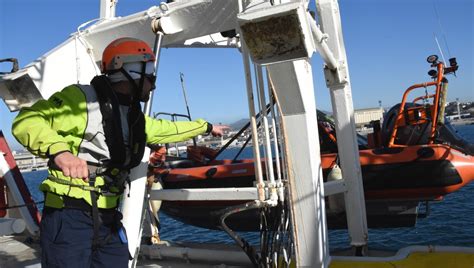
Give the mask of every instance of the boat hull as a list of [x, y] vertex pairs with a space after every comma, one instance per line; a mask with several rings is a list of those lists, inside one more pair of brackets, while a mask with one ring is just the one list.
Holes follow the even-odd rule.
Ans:
[[[416, 223], [417, 207], [420, 201], [438, 200], [447, 194], [456, 191], [474, 179], [474, 158], [463, 153], [446, 145], [420, 145], [397, 148], [359, 150], [369, 226], [370, 228], [412, 226]], [[169, 164], [168, 168], [155, 169], [155, 173], [161, 180], [165, 189], [197, 188], [252, 187], [255, 181], [253, 160], [246, 159], [233, 163], [229, 160], [213, 161], [212, 165], [200, 166], [186, 160]], [[214, 229], [218, 228], [219, 211], [227, 207], [243, 203], [246, 201], [164, 201], [161, 209], [170, 216], [184, 222], [201, 227]], [[258, 221], [249, 219], [258, 219], [259, 212], [254, 210], [232, 215], [226, 221], [232, 229], [243, 231], [258, 230]], [[328, 224], [330, 228], [346, 228], [345, 213], [340, 211], [335, 212], [328, 208], [327, 213]], [[325, 182], [337, 158], [337, 154], [322, 154], [323, 175]]]

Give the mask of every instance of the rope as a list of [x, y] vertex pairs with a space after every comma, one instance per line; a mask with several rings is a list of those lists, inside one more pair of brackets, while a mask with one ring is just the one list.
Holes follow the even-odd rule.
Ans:
[[0, 210], [4, 210], [18, 208], [31, 206], [39, 204], [43, 204], [44, 203], [44, 199], [43, 201], [35, 202], [26, 203], [22, 205], [10, 206], [4, 206], [0, 207]]

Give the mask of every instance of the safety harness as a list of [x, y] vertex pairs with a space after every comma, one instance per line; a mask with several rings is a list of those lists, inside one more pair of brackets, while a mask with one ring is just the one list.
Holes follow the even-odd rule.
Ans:
[[[129, 103], [128, 119], [129, 138], [128, 143], [129, 148], [126, 148], [123, 133], [122, 122], [120, 116], [120, 104], [124, 104], [113, 90], [108, 78], [104, 75], [94, 77], [91, 83], [95, 90], [99, 101], [101, 114], [103, 119], [102, 123], [107, 146], [110, 154], [110, 159], [100, 167], [89, 178], [89, 182], [92, 207], [92, 215], [94, 232], [92, 244], [92, 248], [96, 249], [105, 244], [110, 237], [101, 240], [99, 236], [100, 220], [99, 209], [97, 205], [97, 201], [99, 194], [104, 195], [111, 194], [110, 189], [113, 185], [119, 190], [119, 194], [123, 193], [126, 182], [130, 185], [129, 174], [129, 170], [140, 163], [144, 153], [146, 140], [144, 115], [141, 111], [141, 106], [135, 95]], [[98, 190], [94, 185], [96, 176], [102, 176], [105, 181], [105, 185]], [[120, 219], [116, 219], [116, 225], [117, 231], [123, 230]]]
[[[95, 250], [106, 244], [110, 238], [110, 235], [102, 239], [99, 236], [99, 230], [102, 223], [100, 215], [100, 210], [97, 203], [99, 195], [119, 195], [123, 193], [127, 182], [130, 186], [129, 170], [136, 166], [140, 163], [143, 156], [146, 142], [145, 125], [145, 119], [141, 109], [137, 91], [134, 82], [135, 93], [130, 101], [130, 97], [120, 98], [119, 94], [113, 91], [113, 90], [108, 78], [104, 75], [94, 77], [91, 83], [96, 92], [100, 106], [100, 110], [102, 115], [102, 123], [107, 146], [109, 150], [110, 157], [106, 161], [102, 161], [97, 165], [89, 166], [89, 185], [75, 184], [68, 180], [59, 178], [49, 175], [48, 179], [57, 183], [73, 187], [77, 187], [90, 192], [91, 202], [91, 207], [84, 200], [71, 200], [72, 198], [63, 195], [64, 203], [64, 207], [77, 208], [90, 211], [93, 222], [93, 232], [92, 249]], [[120, 105], [128, 105], [128, 123], [129, 135], [128, 143], [124, 142], [122, 124], [120, 113]], [[113, 213], [114, 223], [112, 226], [119, 234], [123, 243], [123, 229], [120, 221], [122, 217], [114, 218], [121, 215], [114, 210], [106, 210]], [[101, 186], [95, 186], [97, 176], [103, 177], [105, 184]], [[139, 84], [143, 86], [143, 78]], [[128, 148], [123, 145], [128, 144]]]
[[125, 169], [130, 169], [136, 166], [140, 163], [143, 156], [146, 142], [145, 125], [145, 120], [144, 115], [141, 110], [140, 102], [135, 97], [128, 103], [129, 107], [128, 118], [129, 126], [129, 137], [128, 144], [130, 147], [130, 160], [127, 164], [127, 153], [122, 132], [122, 123], [120, 117], [120, 103], [118, 94], [114, 92], [109, 81], [105, 75], [95, 76], [91, 83], [97, 94], [103, 119], [104, 132], [106, 139], [106, 143], [109, 149], [110, 155], [110, 160], [106, 163], [104, 163], [108, 170], [112, 170], [116, 168], [120, 170]]
[[[85, 201], [63, 196], [64, 206], [68, 208], [79, 209], [90, 212], [93, 222], [93, 232], [92, 249], [95, 250], [108, 243], [111, 237], [110, 234], [102, 240], [99, 235], [99, 230], [102, 223], [101, 214], [98, 207], [97, 202], [99, 195], [118, 195], [123, 193], [125, 182], [129, 175], [123, 172], [112, 179], [100, 171], [102, 169], [97, 169], [96, 172], [91, 172], [89, 176], [89, 185], [75, 184], [68, 180], [59, 178], [51, 175], [47, 177], [48, 179], [57, 183], [79, 188], [90, 192], [91, 200], [91, 207]], [[113, 216], [113, 223], [112, 227], [114, 232], [123, 231], [121, 221], [121, 214], [117, 213], [115, 209], [104, 209], [102, 213], [106, 211]], [[100, 186], [95, 186], [96, 178], [98, 176], [102, 176], [107, 184]]]

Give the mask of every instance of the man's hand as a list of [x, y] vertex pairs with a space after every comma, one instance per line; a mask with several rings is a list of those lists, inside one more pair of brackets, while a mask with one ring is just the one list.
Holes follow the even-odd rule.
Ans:
[[65, 176], [76, 178], [81, 178], [87, 181], [89, 175], [87, 163], [86, 161], [75, 156], [69, 152], [64, 152], [59, 154], [54, 158], [54, 162], [58, 168], [62, 171]]
[[212, 131], [211, 132], [212, 136], [216, 137], [220, 137], [223, 136], [224, 132], [224, 130], [229, 129], [229, 127], [227, 126], [217, 125], [213, 125]]
[[151, 154], [149, 158], [149, 160], [150, 164], [156, 167], [160, 167], [161, 166], [165, 163], [166, 159], [166, 155], [167, 151], [165, 146], [160, 146], [159, 148], [154, 150]]

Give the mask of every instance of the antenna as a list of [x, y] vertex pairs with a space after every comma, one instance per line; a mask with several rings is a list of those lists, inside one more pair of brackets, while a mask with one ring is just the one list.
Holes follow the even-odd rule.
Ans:
[[[180, 79], [183, 93], [186, 107], [187, 111], [187, 114], [190, 121], [192, 120], [189, 107], [188, 104], [186, 91], [184, 83], [184, 75], [181, 71], [180, 73]], [[196, 146], [197, 144], [196, 138], [193, 138], [193, 145]]]
[[[436, 4], [435, 0], [433, 0], [432, 3], [433, 3], [433, 7], [437, 20], [441, 33], [443, 39], [447, 50], [448, 52], [448, 57], [451, 58], [451, 54], [450, 51], [446, 37], [446, 34], [442, 26], [441, 21], [438, 10], [436, 6]], [[442, 54], [440, 46], [435, 34], [435, 38], [439, 49], [441, 53]], [[446, 62], [443, 55], [442, 56], [443, 60], [446, 64]]]
[[442, 58], [444, 63], [446, 64], [446, 61], [442, 50], [438, 41], [437, 37], [435, 33], [433, 33], [434, 35], [435, 40], [437, 45]]
[[188, 104], [186, 92], [184, 84], [184, 75], [181, 71], [180, 74], [180, 79], [183, 93], [186, 107], [188, 116], [190, 121], [191, 119], [192, 121], [190, 111]]

